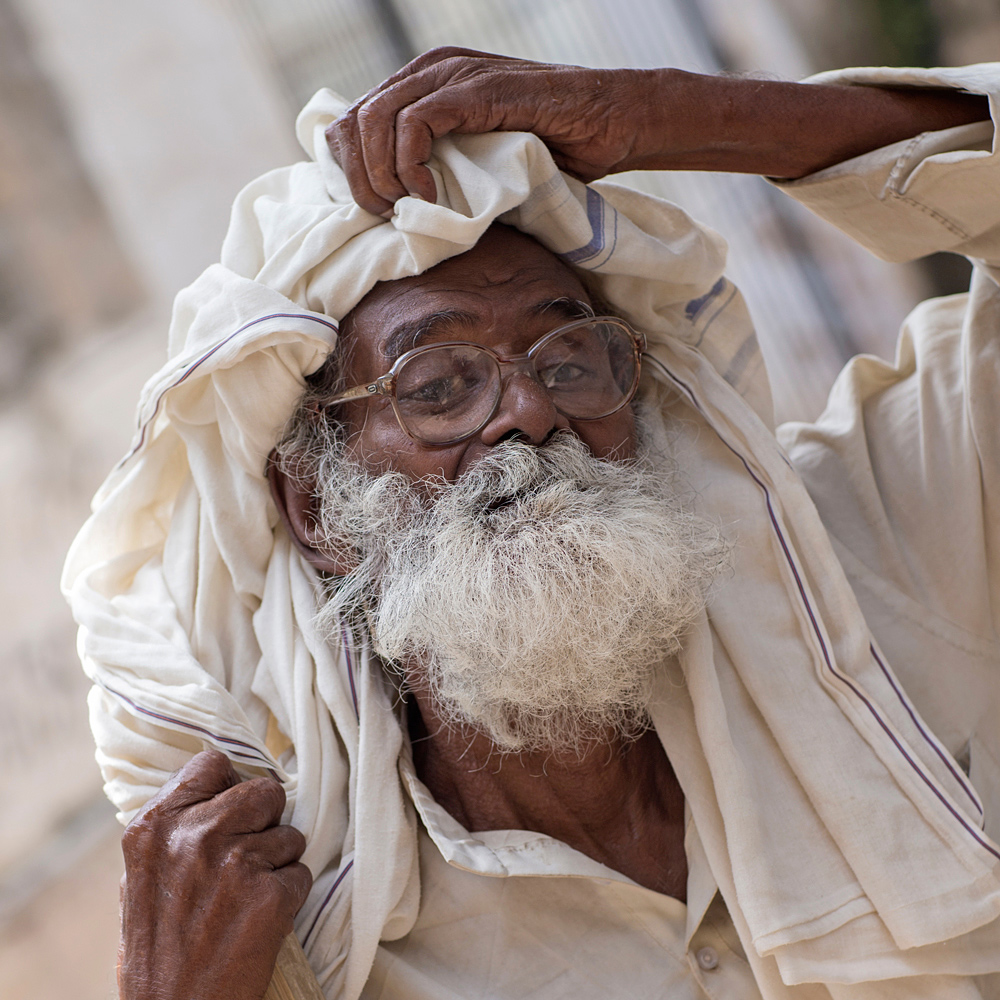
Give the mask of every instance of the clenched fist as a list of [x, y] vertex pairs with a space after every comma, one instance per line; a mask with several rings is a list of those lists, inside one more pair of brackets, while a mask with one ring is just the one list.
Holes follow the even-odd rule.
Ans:
[[281, 784], [267, 777], [241, 782], [225, 755], [212, 750], [199, 753], [173, 777], [128, 825], [122, 840], [125, 865], [121, 894], [122, 927], [118, 981], [121, 1000], [260, 1000], [266, 991], [282, 939], [292, 930], [293, 917], [305, 900], [312, 883], [310, 871], [298, 861], [306, 846], [301, 832], [279, 823], [286, 799]]

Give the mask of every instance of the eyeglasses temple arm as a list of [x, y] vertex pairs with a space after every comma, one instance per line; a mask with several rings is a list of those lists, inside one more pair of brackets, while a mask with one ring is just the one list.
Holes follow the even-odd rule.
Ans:
[[382, 393], [382, 389], [377, 382], [358, 385], [353, 387], [336, 396], [324, 405], [329, 406]]

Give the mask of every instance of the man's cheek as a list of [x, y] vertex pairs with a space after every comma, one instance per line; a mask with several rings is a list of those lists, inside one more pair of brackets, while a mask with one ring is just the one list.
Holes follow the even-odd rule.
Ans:
[[362, 429], [347, 441], [347, 454], [369, 472], [376, 475], [399, 471], [415, 482], [430, 478], [443, 478], [448, 481], [454, 481], [463, 447], [462, 445], [445, 448], [428, 448], [411, 439], [400, 427], [391, 408], [387, 412], [370, 413]]
[[637, 445], [637, 436], [634, 417], [630, 408], [625, 409], [602, 420], [573, 422], [572, 428], [588, 447], [594, 456], [601, 459], [620, 460], [632, 457], [635, 453]]

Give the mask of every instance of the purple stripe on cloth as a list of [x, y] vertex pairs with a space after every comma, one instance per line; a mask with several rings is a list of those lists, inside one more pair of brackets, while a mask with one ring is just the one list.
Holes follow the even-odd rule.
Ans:
[[359, 704], [356, 689], [354, 674], [354, 665], [346, 626], [342, 623], [341, 628], [341, 636], [346, 660], [348, 677], [350, 686], [354, 710], [357, 718], [360, 719]]
[[199, 367], [230, 341], [251, 327], [270, 320], [283, 318], [296, 319], [303, 319], [319, 323], [339, 333], [339, 326], [333, 321], [309, 314], [277, 313], [267, 315], [248, 322], [220, 341], [188, 367], [180, 377], [159, 394], [153, 412], [147, 420], [143, 422], [138, 440], [131, 450], [117, 463], [116, 468], [120, 467], [138, 452], [144, 444], [147, 428], [157, 415], [164, 394], [182, 383]]
[[253, 326], [266, 321], [279, 318], [306, 319], [317, 322], [339, 333], [339, 326], [334, 321], [307, 314], [277, 313], [267, 315], [248, 322], [218, 343], [195, 362], [191, 364], [181, 377], [172, 384], [172, 388], [182, 383], [200, 366], [211, 357], [227, 343], [246, 330]]
[[873, 644], [869, 644], [872, 654], [876, 662], [920, 733], [938, 756], [956, 781], [963, 789], [981, 816], [984, 817], [984, 809], [973, 788], [955, 768], [936, 740], [927, 732], [890, 671], [876, 650]]
[[101, 687], [130, 706], [137, 712], [156, 720], [171, 723], [207, 736], [216, 742], [234, 747], [238, 746], [246, 748], [250, 753], [233, 749], [229, 752], [233, 755], [255, 761], [265, 765], [268, 772], [276, 780], [280, 780], [274, 770], [270, 768], [268, 760], [252, 744], [232, 738], [223, 737], [205, 728], [149, 709], [139, 704], [132, 699], [104, 683], [99, 682]]
[[329, 903], [334, 893], [353, 866], [354, 862], [352, 858], [345, 866], [336, 879], [322, 902], [309, 928], [302, 941], [303, 947], [307, 944], [311, 936], [317, 925], [319, 918]]
[[[830, 672], [844, 683], [866, 707], [900, 753], [924, 783], [953, 817], [979, 845], [999, 860], [1000, 852], [983, 838], [980, 830], [970, 824], [964, 816], [949, 802], [930, 777], [912, 757], [900, 742], [872, 703], [847, 675], [841, 673], [835, 668], [820, 629], [816, 615], [807, 594], [790, 549], [779, 524], [773, 507], [771, 495], [765, 484], [754, 472], [744, 457], [716, 431], [717, 436], [726, 448], [737, 457], [750, 476], [763, 492], [770, 520], [795, 581], [801, 599], [805, 607], [825, 662]], [[707, 418], [693, 391], [661, 362], [653, 359], [676, 384], [682, 388], [698, 411]]]

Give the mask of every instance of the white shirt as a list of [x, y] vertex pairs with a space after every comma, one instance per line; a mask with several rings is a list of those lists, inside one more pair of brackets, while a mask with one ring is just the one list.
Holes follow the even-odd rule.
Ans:
[[609, 997], [668, 997], [672, 1000], [754, 1000], [760, 996], [750, 967], [708, 865], [689, 810], [686, 814], [685, 846], [688, 862], [687, 904], [641, 885], [561, 842], [538, 833], [516, 830], [469, 833], [435, 801], [405, 755], [400, 762], [401, 777], [419, 816], [420, 913], [411, 931], [400, 940], [381, 942], [363, 997], [367, 1000], [493, 1000], [538, 996], [551, 1000], [605, 1000]]

